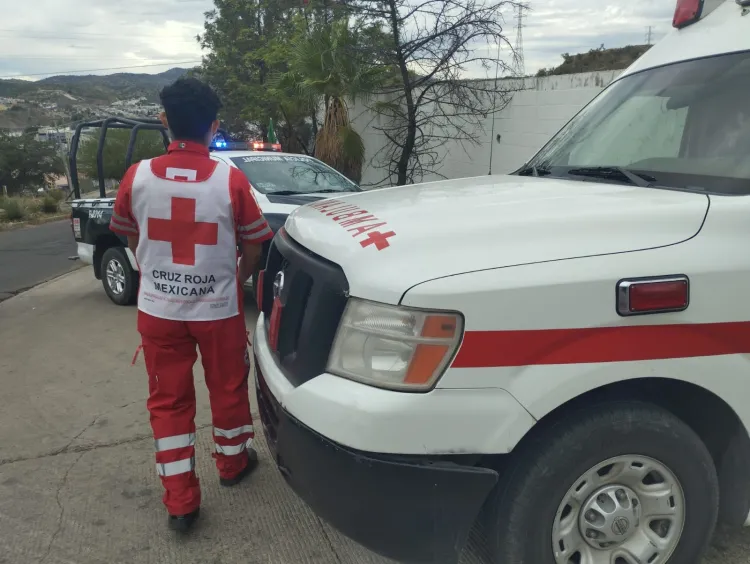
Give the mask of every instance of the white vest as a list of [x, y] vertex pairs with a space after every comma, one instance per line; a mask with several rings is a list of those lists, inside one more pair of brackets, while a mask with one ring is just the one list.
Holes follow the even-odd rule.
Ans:
[[139, 165], [132, 185], [132, 211], [139, 228], [139, 242], [136, 252], [141, 278], [137, 307], [145, 313], [159, 318], [182, 321], [209, 321], [229, 318], [239, 314], [236, 229], [230, 191], [230, 166], [218, 162], [213, 173], [205, 182], [189, 182], [180, 180], [196, 178], [196, 170], [167, 168], [167, 175], [178, 180], [166, 180], [158, 177], [151, 171], [151, 160], [144, 160]]

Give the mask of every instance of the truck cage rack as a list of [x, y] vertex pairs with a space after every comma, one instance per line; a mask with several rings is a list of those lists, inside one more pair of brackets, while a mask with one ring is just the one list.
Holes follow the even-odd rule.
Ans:
[[[170, 143], [170, 139], [167, 128], [157, 119], [130, 118], [124, 117], [109, 117], [107, 118], [84, 122], [77, 125], [71, 140], [69, 152], [69, 166], [74, 199], [81, 199], [77, 160], [77, 155], [80, 143], [80, 138], [84, 129], [95, 128], [100, 129], [96, 160], [99, 194], [101, 198], [106, 198], [103, 157], [108, 129], [126, 129], [131, 131], [125, 158], [124, 174], [131, 166], [138, 134], [140, 131], [149, 130], [160, 131], [166, 152]], [[225, 129], [219, 129], [216, 134], [221, 136], [226, 140], [231, 139]]]
[[100, 197], [105, 199], [106, 195], [103, 156], [107, 133], [109, 129], [129, 129], [131, 133], [125, 159], [125, 165], [123, 173], [130, 167], [137, 138], [139, 132], [145, 130], [160, 130], [166, 151], [170, 143], [168, 131], [158, 119], [143, 119], [119, 117], [110, 117], [103, 119], [79, 123], [76, 128], [71, 140], [69, 155], [69, 165], [72, 185], [75, 199], [80, 199], [80, 186], [77, 163], [77, 156], [82, 130], [90, 128], [96, 128], [100, 129], [97, 153], [97, 172]]

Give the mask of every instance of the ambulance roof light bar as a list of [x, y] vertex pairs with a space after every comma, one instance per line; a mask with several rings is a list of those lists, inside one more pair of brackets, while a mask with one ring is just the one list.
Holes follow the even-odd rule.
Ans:
[[704, 0], [677, 0], [675, 12], [673, 20], [673, 28], [681, 29], [699, 21], [702, 15], [704, 6]]

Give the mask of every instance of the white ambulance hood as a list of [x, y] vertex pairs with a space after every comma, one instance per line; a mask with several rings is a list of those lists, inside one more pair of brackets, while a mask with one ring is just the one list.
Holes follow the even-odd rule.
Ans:
[[287, 219], [286, 230], [293, 239], [315, 253], [341, 266], [349, 281], [351, 295], [396, 304], [410, 287], [428, 280], [471, 271], [571, 258], [634, 251], [674, 244], [692, 238], [700, 229], [707, 211], [709, 197], [700, 194], [611, 184], [516, 176], [486, 176], [383, 189], [330, 199], [297, 208]]

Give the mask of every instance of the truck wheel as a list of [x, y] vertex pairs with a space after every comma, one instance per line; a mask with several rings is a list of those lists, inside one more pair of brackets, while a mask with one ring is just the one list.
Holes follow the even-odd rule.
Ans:
[[138, 287], [139, 282], [138, 275], [132, 268], [129, 260], [123, 248], [119, 247], [113, 247], [106, 250], [102, 257], [101, 276], [105, 291], [110, 299], [117, 305], [132, 305], [137, 301]]
[[717, 519], [719, 492], [716, 469], [707, 448], [692, 429], [670, 413], [656, 406], [638, 402], [605, 403], [570, 414], [521, 447], [518, 458], [488, 500], [488, 537], [495, 561], [504, 564], [690, 564], [699, 562], [712, 536]]

